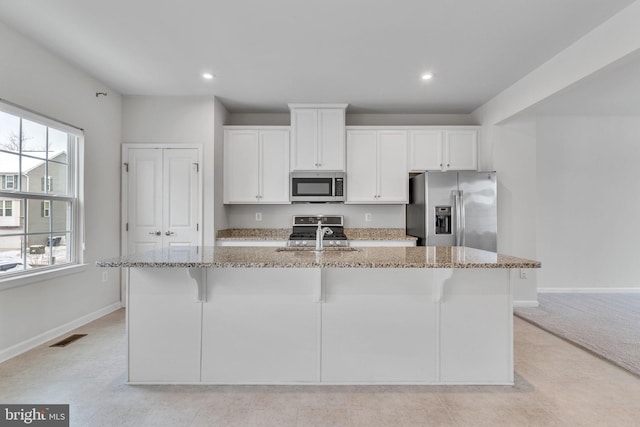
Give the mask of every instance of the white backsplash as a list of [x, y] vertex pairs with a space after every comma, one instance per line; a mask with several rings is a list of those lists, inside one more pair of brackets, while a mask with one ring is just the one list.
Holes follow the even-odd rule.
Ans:
[[[293, 215], [317, 214], [332, 215], [344, 215], [345, 228], [405, 228], [405, 205], [351, 205], [328, 203], [313, 204], [307, 203], [287, 205], [226, 205], [225, 210], [227, 217], [228, 228], [284, 228], [291, 227]], [[255, 214], [260, 214], [262, 220], [257, 222]], [[366, 215], [370, 214], [370, 221], [366, 221]]]

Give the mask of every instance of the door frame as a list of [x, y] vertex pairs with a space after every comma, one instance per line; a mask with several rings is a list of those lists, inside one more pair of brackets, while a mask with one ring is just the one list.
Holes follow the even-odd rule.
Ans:
[[[128, 218], [128, 173], [129, 149], [197, 149], [197, 154], [199, 167], [198, 180], [198, 206], [197, 210], [198, 218], [198, 222], [200, 225], [198, 246], [202, 246], [203, 240], [203, 231], [204, 227], [203, 222], [203, 196], [204, 192], [203, 185], [203, 144], [158, 143], [122, 143], [121, 150], [121, 197], [120, 201], [121, 207], [121, 220], [120, 224], [121, 232], [121, 245], [120, 256], [124, 256], [128, 255], [128, 232], [127, 228]], [[127, 307], [126, 294], [126, 287], [128, 284], [128, 275], [124, 269], [121, 269], [121, 281], [120, 298], [122, 307]]]

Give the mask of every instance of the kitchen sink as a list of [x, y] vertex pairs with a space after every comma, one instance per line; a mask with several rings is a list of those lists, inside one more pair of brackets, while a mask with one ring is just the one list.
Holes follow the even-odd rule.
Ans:
[[[315, 252], [315, 247], [278, 247], [275, 252]], [[354, 247], [325, 247], [324, 250], [326, 252], [358, 252], [362, 250]]]

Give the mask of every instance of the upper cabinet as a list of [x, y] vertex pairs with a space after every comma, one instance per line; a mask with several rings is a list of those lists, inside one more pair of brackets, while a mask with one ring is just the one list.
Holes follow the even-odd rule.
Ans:
[[310, 170], [328, 170], [345, 171], [345, 118], [346, 104], [333, 104], [329, 105], [317, 104], [288, 104], [291, 111], [291, 130], [292, 134], [291, 149], [291, 171]]
[[282, 204], [290, 204], [289, 195], [289, 129], [285, 127], [254, 127], [226, 126], [224, 142], [224, 204], [255, 204], [259, 203]]
[[431, 127], [409, 130], [409, 171], [418, 172], [428, 170], [477, 170], [477, 143], [478, 133], [477, 129], [465, 129]]
[[347, 185], [346, 199], [347, 203], [387, 203], [402, 204], [408, 202], [407, 142], [407, 132], [402, 130], [377, 130], [369, 129], [355, 130], [349, 129], [347, 133]]

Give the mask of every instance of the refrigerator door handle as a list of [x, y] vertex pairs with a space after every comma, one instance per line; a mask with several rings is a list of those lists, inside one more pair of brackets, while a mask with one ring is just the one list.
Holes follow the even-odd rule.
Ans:
[[460, 224], [460, 228], [458, 233], [459, 245], [457, 246], [465, 246], [466, 242], [465, 235], [465, 211], [464, 194], [462, 190], [460, 190], [459, 193], [458, 203], [459, 209]]
[[453, 194], [453, 198], [455, 218], [455, 245], [460, 247], [461, 243], [461, 232], [462, 228], [461, 221], [461, 207], [460, 192], [454, 189]]

